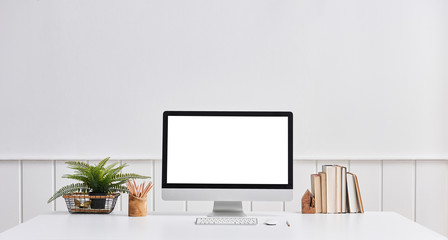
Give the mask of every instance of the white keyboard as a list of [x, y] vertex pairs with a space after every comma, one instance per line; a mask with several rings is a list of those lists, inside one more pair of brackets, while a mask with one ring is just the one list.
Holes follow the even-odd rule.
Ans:
[[257, 223], [257, 218], [243, 217], [200, 217], [196, 219], [196, 225], [256, 225]]

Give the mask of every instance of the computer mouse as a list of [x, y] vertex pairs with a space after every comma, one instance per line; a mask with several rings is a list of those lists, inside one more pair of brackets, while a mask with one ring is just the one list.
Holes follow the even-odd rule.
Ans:
[[279, 222], [275, 219], [266, 219], [264, 223], [264, 224], [269, 225], [275, 225]]

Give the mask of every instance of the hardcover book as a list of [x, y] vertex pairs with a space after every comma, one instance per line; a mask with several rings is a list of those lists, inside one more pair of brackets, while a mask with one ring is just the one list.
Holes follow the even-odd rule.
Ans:
[[311, 191], [315, 198], [315, 207], [316, 213], [322, 213], [322, 201], [321, 182], [320, 175], [316, 174], [312, 174], [311, 177]]
[[337, 213], [336, 198], [336, 167], [331, 165], [323, 165], [322, 168], [323, 168], [323, 172], [326, 173], [326, 186], [327, 206], [327, 213]]

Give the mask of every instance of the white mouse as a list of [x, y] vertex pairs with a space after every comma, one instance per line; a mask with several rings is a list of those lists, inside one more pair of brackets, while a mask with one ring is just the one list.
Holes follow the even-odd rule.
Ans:
[[275, 219], [266, 219], [264, 223], [264, 224], [269, 225], [275, 225], [279, 222]]

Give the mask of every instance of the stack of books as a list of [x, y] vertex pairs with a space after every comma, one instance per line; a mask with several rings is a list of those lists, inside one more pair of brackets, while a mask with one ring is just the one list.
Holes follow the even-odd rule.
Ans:
[[316, 213], [362, 213], [364, 212], [358, 180], [356, 175], [346, 171], [346, 167], [335, 165], [322, 165], [322, 171], [317, 174], [311, 174], [311, 191], [315, 199], [315, 205]]

